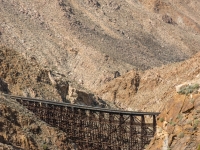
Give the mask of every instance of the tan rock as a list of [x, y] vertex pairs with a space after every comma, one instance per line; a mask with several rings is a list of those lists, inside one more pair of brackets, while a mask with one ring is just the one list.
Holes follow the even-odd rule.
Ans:
[[191, 100], [186, 100], [184, 103], [183, 108], [182, 106], [182, 111], [183, 113], [187, 113], [191, 111], [193, 108], [194, 110], [194, 103], [193, 99], [189, 99]]

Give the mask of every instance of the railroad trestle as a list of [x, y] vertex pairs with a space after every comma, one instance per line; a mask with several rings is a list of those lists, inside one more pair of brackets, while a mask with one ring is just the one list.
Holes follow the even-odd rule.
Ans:
[[65, 103], [61, 103], [50, 101], [27, 98], [15, 96], [9, 96], [13, 99], [17, 100], [21, 104], [31, 111], [42, 120], [54, 127], [56, 127], [67, 133], [68, 138], [76, 145], [77, 149], [88, 150], [143, 150], [150, 141], [154, 135], [156, 131], [156, 116], [160, 113], [148, 112], [135, 112], [115, 110], [78, 105], [69, 104]]

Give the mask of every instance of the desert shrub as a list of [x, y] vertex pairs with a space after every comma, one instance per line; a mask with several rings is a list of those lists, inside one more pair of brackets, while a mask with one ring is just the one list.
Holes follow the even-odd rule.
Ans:
[[197, 148], [197, 150], [200, 150], [200, 143]]
[[173, 126], [177, 125], [176, 124], [175, 122], [171, 121], [168, 123]]
[[49, 150], [47, 145], [45, 144], [43, 144], [43, 150]]
[[199, 120], [194, 120], [194, 123], [193, 126], [195, 130], [198, 126], [199, 122]]
[[178, 136], [178, 138], [183, 138], [184, 137], [184, 133], [182, 131]]
[[195, 101], [196, 100], [192, 99], [190, 101], [193, 105]]
[[164, 118], [160, 118], [160, 122], [163, 122], [164, 120]]
[[193, 85], [189, 85], [181, 87], [178, 93], [181, 94], [186, 94], [187, 95], [194, 92], [198, 91], [199, 87], [199, 84], [191, 84]]
[[180, 120], [183, 118], [183, 115], [179, 113], [177, 117], [176, 118]]

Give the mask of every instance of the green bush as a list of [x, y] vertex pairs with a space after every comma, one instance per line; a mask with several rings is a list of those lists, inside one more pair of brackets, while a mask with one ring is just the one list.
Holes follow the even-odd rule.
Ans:
[[182, 94], [186, 94], [187, 95], [196, 91], [198, 91], [199, 87], [199, 84], [191, 84], [193, 85], [189, 85], [181, 87], [179, 92], [177, 93]]

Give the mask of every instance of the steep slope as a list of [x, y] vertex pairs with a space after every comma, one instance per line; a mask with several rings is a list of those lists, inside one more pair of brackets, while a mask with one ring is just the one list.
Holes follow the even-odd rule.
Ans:
[[149, 0], [151, 1], [137, 0], [133, 1], [129, 0], [124, 1], [118, 0], [85, 0], [81, 1], [75, 0], [43, 0], [39, 1], [35, 0], [30, 1], [22, 0], [11, 0], [3, 1], [0, 1], [0, 40], [1, 42], [23, 54], [27, 58], [35, 57], [37, 62], [43, 66], [54, 68], [59, 72], [88, 89], [93, 91], [105, 83], [113, 79], [117, 70], [121, 75], [135, 67], [145, 69], [160, 65], [183, 60], [188, 58], [199, 51], [200, 42], [200, 26], [199, 13], [200, 2], [197, 0], [192, 0], [184, 1], [180, 0], [175, 2], [171, 0]]
[[144, 72], [140, 71], [131, 71], [126, 74], [111, 81], [103, 86], [96, 92], [102, 99], [109, 100], [115, 103], [119, 107], [125, 109], [144, 111], [162, 111], [169, 100], [171, 100], [176, 92], [175, 88], [179, 85], [184, 83], [188, 81], [190, 84], [190, 81], [195, 80], [199, 83], [200, 75], [200, 52], [190, 59], [186, 61], [174, 64], [164, 66], [145, 71]]
[[199, 105], [200, 99], [200, 53], [195, 55], [195, 56], [188, 60], [183, 62], [164, 66], [145, 71], [144, 72], [138, 71], [132, 71], [126, 74], [111, 81], [102, 87], [96, 92], [101, 98], [110, 100], [119, 108], [136, 111], [154, 111], [161, 112], [157, 119], [157, 132], [154, 138], [151, 143], [146, 149], [155, 150], [196, 150], [200, 148], [200, 138], [199, 140], [200, 132], [200, 125], [199, 121], [200, 115], [200, 109]]
[[153, 150], [157, 149], [184, 150], [199, 150], [200, 148], [200, 94], [194, 94], [194, 93], [189, 96], [183, 95], [175, 95], [173, 99], [168, 102], [170, 103], [166, 106], [164, 111], [159, 115], [158, 122], [157, 133], [156, 135], [147, 149]]
[[49, 126], [45, 123], [37, 119], [34, 115], [34, 114], [25, 109], [16, 102], [10, 99], [0, 95], [0, 149], [11, 150], [26, 150], [30, 149], [35, 150], [45, 150], [43, 149], [59, 150], [68, 149], [66, 148], [72, 149], [74, 145], [67, 140], [66, 135], [67, 134], [55, 128], [53, 128]]
[[[158, 135], [152, 143], [149, 148], [154, 149], [163, 147], [163, 142], [168, 141], [167, 148], [179, 149], [183, 148], [190, 149], [198, 147], [199, 126], [197, 118], [199, 117], [198, 108], [199, 95], [197, 93], [191, 103], [190, 97], [177, 95], [174, 100], [173, 96], [176, 94], [175, 87], [185, 82], [189, 82], [200, 81], [200, 52], [192, 58], [186, 61], [174, 64], [168, 64], [170, 63], [182, 61], [189, 58], [199, 51], [200, 42], [200, 2], [197, 0], [151, 0], [147, 1], [143, 0], [84, 0], [80, 1], [76, 0], [34, 0], [30, 1], [22, 0], [0, 0], [0, 43], [6, 47], [0, 47], [0, 91], [20, 95], [63, 101], [70, 100], [75, 103], [106, 107], [109, 106], [102, 99], [114, 104], [118, 108], [137, 111], [164, 111], [159, 118], [159, 129]], [[28, 115], [19, 105], [1, 97], [0, 108], [1, 111], [0, 116], [3, 121], [3, 130], [0, 129], [0, 146], [10, 149], [15, 149], [19, 148], [28, 149], [39, 149], [45, 145], [40, 140], [46, 139], [49, 147], [52, 149], [66, 149], [62, 147], [66, 140], [64, 137], [60, 139], [59, 133], [53, 129], [53, 134], [49, 133], [48, 136], [54, 136], [57, 138], [48, 140], [43, 133], [45, 134], [49, 128], [34, 120], [33, 127], [35, 129], [35, 122], [42, 130], [42, 134], [37, 135], [23, 130], [32, 130], [28, 125], [18, 121], [25, 116], [25, 122], [34, 116]], [[189, 112], [179, 108], [179, 105], [188, 105]], [[145, 70], [151, 68], [150, 70], [144, 71], [132, 71], [137, 68]], [[184, 117], [174, 117], [173, 114], [180, 115]], [[16, 140], [19, 135], [21, 141]], [[94, 92], [100, 97], [94, 96]], [[167, 103], [173, 104], [167, 107]], [[186, 119], [187, 124], [183, 124]], [[167, 128], [162, 126], [167, 124]], [[185, 147], [181, 144], [186, 143]], [[14, 119], [12, 115], [14, 112]], [[22, 112], [22, 114], [16, 112]]]
[[103, 101], [89, 92], [79, 85], [77, 83], [69, 81], [66, 76], [55, 71], [41, 66], [37, 63], [34, 57], [32, 57], [28, 60], [26, 59], [13, 49], [9, 49], [4, 46], [0, 46], [0, 91], [14, 95], [17, 95], [27, 97], [37, 98], [63, 102], [68, 102], [80, 104], [93, 106], [108, 107], [108, 105]]

